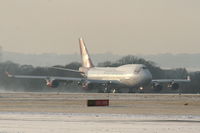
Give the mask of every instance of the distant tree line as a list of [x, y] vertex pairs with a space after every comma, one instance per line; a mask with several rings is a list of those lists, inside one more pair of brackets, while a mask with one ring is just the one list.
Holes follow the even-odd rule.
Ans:
[[[6, 70], [13, 74], [33, 75], [62, 76], [71, 76], [78, 77], [81, 75], [74, 74], [60, 70], [56, 70], [51, 68], [45, 67], [34, 67], [31, 65], [19, 65], [19, 64], [8, 61], [0, 63], [0, 85], [1, 89], [11, 91], [58, 91], [58, 89], [59, 89], [63, 89], [63, 91], [72, 90], [73, 89], [81, 90], [77, 85], [77, 83], [67, 81], [60, 84], [59, 88], [57, 89], [49, 88], [46, 86], [46, 82], [45, 80], [33, 79], [18, 79], [8, 78], [5, 74]], [[130, 55], [128, 55], [116, 61], [110, 62], [112, 61], [107, 61], [99, 63], [98, 66], [105, 67], [115, 67], [127, 64], [142, 64], [146, 65], [152, 74], [154, 80], [155, 79], [162, 79], [179, 78], [183, 78], [185, 79], [188, 75], [190, 76], [192, 81], [188, 84], [185, 84], [181, 85], [182, 91], [184, 93], [198, 93], [200, 90], [200, 72], [195, 72], [189, 73], [185, 68], [181, 68], [166, 70], [162, 69], [153, 62], [152, 61], [148, 61], [142, 58], [138, 58], [134, 56]], [[56, 65], [58, 67], [73, 69], [78, 70], [78, 69], [81, 65], [82, 64], [77, 62], [73, 62], [64, 66]], [[165, 92], [167, 91], [162, 91]]]

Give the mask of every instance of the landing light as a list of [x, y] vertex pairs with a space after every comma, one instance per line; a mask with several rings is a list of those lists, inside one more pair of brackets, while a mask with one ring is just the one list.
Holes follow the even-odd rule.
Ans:
[[142, 90], [145, 88], [141, 87], [138, 89]]

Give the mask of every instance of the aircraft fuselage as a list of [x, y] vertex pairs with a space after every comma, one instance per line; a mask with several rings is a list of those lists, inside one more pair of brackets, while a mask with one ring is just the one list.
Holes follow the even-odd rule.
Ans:
[[151, 82], [152, 78], [152, 76], [148, 69], [147, 69], [145, 65], [139, 64], [132, 64], [128, 65], [124, 65], [119, 67], [94, 67], [89, 69], [86, 74], [88, 79], [93, 80], [115, 80], [119, 81], [122, 86], [127, 87], [140, 87], [146, 85], [147, 85]]

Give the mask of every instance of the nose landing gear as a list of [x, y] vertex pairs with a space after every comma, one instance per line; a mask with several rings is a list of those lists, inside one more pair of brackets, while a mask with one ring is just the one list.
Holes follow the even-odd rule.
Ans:
[[129, 88], [128, 94], [129, 93], [143, 93], [144, 92], [144, 88], [142, 87], [138, 87], [140, 88]]
[[143, 87], [139, 87], [138, 91], [139, 93], [143, 93], [144, 92], [144, 88]]

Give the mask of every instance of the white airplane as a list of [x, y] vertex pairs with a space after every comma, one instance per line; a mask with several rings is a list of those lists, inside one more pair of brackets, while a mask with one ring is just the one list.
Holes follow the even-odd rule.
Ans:
[[44, 76], [22, 75], [12, 75], [8, 73], [7, 72], [8, 77], [14, 78], [18, 78], [41, 79], [45, 79], [47, 83], [47, 86], [54, 88], [58, 87], [60, 81], [78, 81], [78, 84], [82, 86], [83, 88], [88, 90], [91, 89], [96, 88], [98, 87], [100, 92], [116, 92], [121, 88], [129, 88], [129, 92], [133, 92], [133, 89], [138, 89], [143, 90], [143, 87], [148, 86], [146, 85], [152, 84], [153, 88], [158, 91], [162, 90], [162, 85], [159, 83], [168, 83], [168, 86], [173, 89], [178, 89], [179, 87], [179, 83], [182, 82], [190, 82], [190, 78], [184, 79], [156, 79], [152, 80], [152, 75], [145, 65], [141, 64], [130, 64], [124, 65], [117, 67], [96, 67], [94, 66], [90, 57], [88, 51], [82, 38], [79, 39], [81, 58], [82, 56], [82, 67], [79, 68], [79, 71], [75, 70], [60, 68], [54, 67], [52, 68], [56, 69], [78, 73], [79, 73], [83, 76], [81, 77], [75, 77]]

